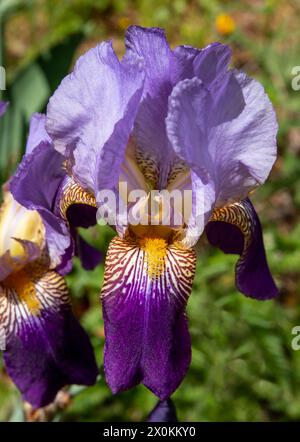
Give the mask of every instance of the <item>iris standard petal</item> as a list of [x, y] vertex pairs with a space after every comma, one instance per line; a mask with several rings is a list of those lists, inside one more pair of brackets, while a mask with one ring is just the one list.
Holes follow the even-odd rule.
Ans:
[[[209, 172], [212, 166], [212, 162], [210, 157], [203, 144], [206, 137], [206, 123], [200, 121], [195, 118], [198, 109], [204, 112], [206, 108], [212, 107], [212, 98], [208, 90], [198, 78], [194, 78], [181, 81], [174, 89], [169, 99], [169, 112], [166, 121], [166, 125], [169, 138], [176, 153], [186, 164], [191, 169], [192, 208], [191, 215], [185, 234], [184, 243], [188, 246], [193, 246], [198, 240], [204, 229], [205, 224], [208, 220], [216, 199], [215, 186], [213, 178]], [[202, 153], [201, 159], [199, 159], [199, 152]]]
[[269, 269], [266, 258], [260, 221], [250, 200], [246, 199], [244, 201], [232, 204], [220, 209], [216, 209], [213, 213], [210, 221], [206, 227], [206, 234], [211, 244], [218, 247], [226, 253], [240, 254], [240, 258], [236, 266], [236, 284], [238, 289], [247, 296], [261, 300], [270, 299], [278, 295], [278, 290], [275, 284]]
[[166, 39], [165, 30], [158, 28], [145, 28], [138, 26], [130, 26], [127, 30], [125, 35], [126, 55], [127, 59], [133, 56], [143, 57], [146, 74], [143, 97], [149, 96], [153, 97], [164, 92], [170, 93], [171, 87], [171, 79], [173, 63], [176, 61], [175, 57]]
[[176, 83], [185, 79], [190, 79], [195, 77], [201, 80], [206, 89], [213, 94], [213, 99], [211, 103], [210, 116], [210, 124], [214, 126], [231, 120], [239, 115], [245, 106], [242, 90], [234, 75], [234, 71], [227, 68], [231, 57], [231, 51], [228, 46], [218, 43], [213, 43], [200, 50], [191, 47], [181, 46], [175, 49], [174, 53], [181, 62], [182, 66], [180, 74]]
[[[227, 66], [232, 52], [227, 46], [215, 43], [201, 50], [188, 47], [180, 47], [172, 51], [169, 46], [164, 31], [157, 28], [144, 28], [133, 26], [127, 30], [126, 37], [127, 56], [133, 53], [143, 57], [145, 61], [146, 78], [143, 98], [135, 122], [133, 136], [139, 149], [145, 154], [150, 155], [159, 166], [159, 177], [156, 183], [160, 189], [166, 187], [169, 172], [178, 161], [167, 137], [165, 122], [168, 112], [168, 100], [173, 88], [180, 80], [195, 77], [199, 78], [207, 88], [212, 87], [214, 82], [224, 83], [228, 82]], [[221, 115], [219, 108], [231, 110], [230, 116], [236, 117], [241, 110], [228, 106], [226, 98], [221, 94], [215, 105], [217, 112], [212, 112], [212, 115]], [[231, 92], [238, 91], [242, 108], [244, 106], [243, 97], [237, 82], [233, 78], [230, 82], [231, 86]], [[232, 83], [236, 83], [234, 89]]]
[[[125, 150], [142, 92], [144, 77], [141, 59], [133, 56], [130, 60], [119, 61], [110, 43], [102, 43], [79, 58], [72, 73], [65, 78], [50, 100], [47, 110], [47, 130], [53, 140], [55, 149], [68, 158], [69, 166], [76, 181], [84, 188], [93, 191], [95, 195], [100, 188], [110, 188], [117, 183], [120, 165], [125, 155]], [[109, 177], [106, 170], [110, 171]]]
[[249, 191], [265, 181], [271, 169], [276, 158], [276, 143], [277, 123], [275, 114], [272, 105], [260, 84], [242, 74], [237, 74], [236, 79], [242, 90], [245, 104], [239, 116], [222, 124], [216, 124], [216, 114], [214, 100], [228, 95], [231, 106], [240, 109], [241, 105], [239, 93], [235, 94], [230, 98], [230, 92], [235, 88], [229, 80], [227, 84], [228, 91], [221, 93], [217, 86], [214, 94], [206, 88], [200, 80], [196, 78], [180, 82], [174, 89], [169, 101], [169, 111], [166, 124], [169, 138], [176, 153], [189, 164], [196, 173], [199, 168], [205, 168], [214, 184], [216, 195], [215, 205], [221, 207], [231, 202], [240, 200], [246, 197]]
[[159, 174], [157, 178], [157, 184], [160, 189], [166, 186], [169, 171], [172, 164], [175, 160], [175, 156], [167, 137], [165, 125], [165, 120], [168, 110], [168, 98], [172, 90], [174, 83], [174, 73], [177, 69], [176, 65], [177, 59], [170, 48], [163, 30], [158, 28], [144, 28], [137, 26], [132, 26], [126, 31], [125, 42], [127, 50], [126, 57], [130, 59], [131, 55], [140, 56], [144, 59], [146, 75], [143, 97], [136, 116], [133, 133], [133, 137], [139, 150], [153, 162], [159, 164]]
[[176, 83], [184, 79], [189, 79], [197, 76], [208, 88], [218, 76], [222, 76], [226, 73], [231, 56], [231, 51], [229, 47], [220, 43], [215, 42], [202, 49], [197, 49], [190, 46], [178, 46], [173, 50], [177, 60]]
[[211, 109], [213, 105], [212, 97], [208, 90], [198, 78], [194, 77], [193, 79], [187, 79], [182, 81], [175, 86], [169, 99], [169, 110], [166, 122], [168, 136], [173, 148], [178, 156], [184, 160], [189, 167], [195, 171], [205, 168], [209, 173], [213, 166], [213, 162], [205, 145], [207, 138], [207, 114]]
[[185, 312], [186, 303], [190, 293], [195, 271], [195, 253], [193, 249], [185, 249], [177, 244], [167, 245], [163, 239], [148, 239], [141, 243], [116, 237], [111, 241], [106, 260], [104, 282], [101, 295], [105, 325], [105, 342], [104, 365], [107, 382], [114, 393], [127, 389], [141, 382], [162, 400], [168, 398], [181, 382], [189, 366], [191, 357], [190, 339]]
[[5, 365], [8, 373], [22, 394], [23, 398], [37, 408], [42, 407], [53, 401], [58, 391], [67, 384], [77, 384], [92, 385], [96, 380], [98, 370], [91, 345], [86, 334], [73, 315], [70, 307], [66, 284], [61, 276], [53, 271], [44, 271], [37, 263], [33, 263], [7, 279], [1, 284], [0, 309], [1, 327], [5, 329], [6, 341], [6, 349], [4, 353]]
[[231, 56], [231, 49], [226, 45], [215, 42], [202, 49], [196, 56], [193, 61], [193, 65], [194, 71], [196, 76], [202, 80], [205, 85], [209, 87], [217, 78], [223, 76], [227, 72], [228, 66]]

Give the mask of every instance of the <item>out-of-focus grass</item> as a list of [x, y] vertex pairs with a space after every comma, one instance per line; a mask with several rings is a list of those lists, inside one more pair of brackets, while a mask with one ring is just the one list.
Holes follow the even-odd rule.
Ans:
[[[49, 96], [76, 57], [99, 40], [113, 38], [117, 52], [122, 55], [124, 29], [132, 23], [148, 26], [160, 26], [165, 28], [172, 45], [189, 44], [200, 47], [217, 40], [230, 44], [233, 50], [233, 64], [262, 82], [275, 105], [280, 125], [279, 134], [279, 157], [268, 182], [254, 195], [253, 200], [263, 223], [266, 247], [270, 266], [282, 293], [278, 301], [259, 302], [244, 297], [235, 290], [234, 273], [235, 256], [227, 256], [210, 247], [203, 238], [197, 247], [198, 259], [196, 280], [188, 306], [188, 312], [193, 345], [193, 360], [188, 375], [174, 396], [180, 420], [300, 420], [300, 352], [291, 350], [292, 328], [300, 323], [299, 293], [300, 285], [300, 227], [298, 214], [300, 206], [300, 146], [299, 105], [300, 93], [291, 89], [291, 68], [300, 64], [300, 30], [298, 24], [300, 5], [295, 1], [272, 0], [266, 1], [169, 0], [165, 1], [77, 0], [62, 2], [57, 0], [7, 1], [1, 3], [3, 40], [8, 86], [6, 96], [12, 103], [13, 112], [0, 124], [12, 127], [14, 136], [1, 138], [0, 165], [2, 181], [13, 171], [23, 151], [29, 113], [43, 110]], [[143, 420], [156, 401], [155, 397], [142, 386], [113, 397], [102, 378], [97, 385], [78, 394], [60, 419], [69, 420]], [[89, 273], [84, 272], [76, 260], [73, 271], [67, 278], [76, 312], [90, 335], [96, 351], [98, 361], [101, 366], [104, 339], [102, 318], [98, 300], [103, 274], [103, 265]], [[0, 375], [0, 420], [19, 419], [20, 402], [18, 394], [3, 371]], [[235, 21], [236, 27], [234, 33], [228, 36], [217, 35], [215, 20], [219, 13], [229, 13]], [[97, 227], [85, 233], [86, 237], [105, 252], [112, 233], [107, 229]], [[32, 85], [36, 94], [31, 97]]]

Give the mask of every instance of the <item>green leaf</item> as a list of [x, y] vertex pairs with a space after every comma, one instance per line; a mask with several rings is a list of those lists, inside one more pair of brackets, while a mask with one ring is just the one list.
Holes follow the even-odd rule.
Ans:
[[32, 114], [35, 112], [41, 111], [46, 103], [50, 94], [50, 88], [45, 75], [42, 69], [37, 63], [33, 63], [22, 73], [19, 76], [15, 81], [11, 88], [11, 93], [13, 102], [16, 103], [17, 108], [22, 112], [27, 122], [28, 122]]

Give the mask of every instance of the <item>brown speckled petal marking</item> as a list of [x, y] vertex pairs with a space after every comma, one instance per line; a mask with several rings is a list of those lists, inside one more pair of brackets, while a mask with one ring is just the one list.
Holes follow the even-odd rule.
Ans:
[[39, 320], [42, 310], [49, 309], [56, 309], [60, 306], [65, 305], [69, 306], [70, 302], [67, 287], [63, 277], [54, 271], [47, 271], [43, 265], [37, 261], [28, 265], [19, 271], [12, 274], [1, 283], [3, 296], [0, 299], [0, 321], [6, 332], [7, 338], [12, 334], [17, 334], [22, 327], [23, 321], [29, 320]]
[[190, 294], [195, 272], [196, 259], [194, 249], [188, 249], [184, 248], [178, 243], [167, 245], [165, 239], [157, 238], [143, 239], [138, 242], [130, 239], [124, 240], [116, 236], [110, 244], [105, 264], [105, 270], [104, 281], [101, 293], [101, 298], [114, 296], [121, 290], [128, 298], [137, 290], [138, 290], [143, 280], [143, 286], [147, 292], [156, 289], [169, 298], [172, 302], [176, 301], [186, 303]]
[[96, 204], [95, 197], [92, 193], [87, 191], [84, 189], [70, 177], [66, 177], [63, 184], [62, 188], [60, 192], [59, 201], [59, 208], [60, 216], [68, 222], [67, 212], [70, 207], [75, 204], [86, 205], [91, 207], [96, 208]]

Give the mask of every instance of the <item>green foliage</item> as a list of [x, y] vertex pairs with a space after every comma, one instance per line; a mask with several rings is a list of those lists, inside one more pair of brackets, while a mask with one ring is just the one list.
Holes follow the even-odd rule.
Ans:
[[[226, 256], [210, 247], [203, 239], [198, 246], [197, 274], [188, 308], [188, 313], [193, 346], [193, 360], [188, 375], [174, 396], [180, 421], [233, 420], [300, 420], [300, 353], [291, 349], [291, 329], [300, 323], [299, 293], [300, 243], [300, 227], [298, 215], [300, 206], [300, 168], [299, 93], [291, 90], [291, 67], [299, 65], [300, 31], [298, 24], [299, 8], [295, 2], [275, 0], [265, 2], [205, 0], [190, 1], [186, 0], [151, 1], [147, 0], [71, 0], [67, 2], [56, 0], [2, 0], [0, 6], [0, 28], [1, 32], [0, 63], [7, 67], [8, 86], [3, 97], [11, 102], [9, 111], [0, 123], [0, 183], [4, 182], [14, 170], [23, 153], [29, 119], [32, 112], [43, 111], [51, 94], [68, 71], [77, 55], [101, 39], [114, 38], [119, 54], [124, 30], [130, 23], [165, 27], [171, 44], [188, 44], [202, 46], [216, 40], [230, 43], [233, 50], [233, 65], [243, 69], [263, 83], [276, 108], [280, 123], [279, 138], [279, 158], [269, 181], [254, 195], [254, 201], [263, 222], [266, 247], [270, 265], [281, 291], [280, 301], [259, 302], [244, 297], [236, 291], [234, 283], [235, 256]], [[143, 420], [156, 402], [155, 397], [142, 386], [116, 396], [112, 396], [102, 376], [96, 386], [76, 391], [72, 403], [57, 419], [62, 420]], [[103, 264], [87, 274], [75, 259], [74, 269], [67, 279], [76, 312], [90, 335], [101, 367], [103, 352], [103, 323], [98, 299], [103, 277]], [[22, 420], [22, 410], [19, 395], [5, 374], [0, 372], [0, 420]], [[214, 24], [216, 15], [224, 12], [232, 14], [236, 22], [236, 31], [226, 38], [217, 34]], [[104, 228], [93, 228], [83, 233], [86, 239], [105, 252], [113, 232]], [[15, 33], [16, 26], [21, 26], [24, 33]]]

